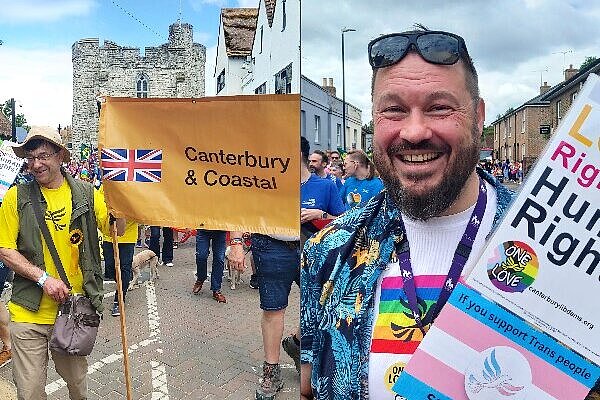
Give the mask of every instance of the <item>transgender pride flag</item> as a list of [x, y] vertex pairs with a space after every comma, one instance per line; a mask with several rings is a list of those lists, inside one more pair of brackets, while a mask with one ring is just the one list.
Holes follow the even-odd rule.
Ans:
[[[477, 400], [481, 399], [532, 400], [573, 400], [584, 399], [600, 375], [600, 368], [543, 332], [537, 330], [514, 314], [483, 297], [477, 292], [460, 283], [453, 292], [449, 300], [392, 389], [409, 400], [433, 398], [440, 400]], [[499, 361], [496, 351], [512, 353], [511, 359], [522, 359], [515, 369], [515, 363]]]

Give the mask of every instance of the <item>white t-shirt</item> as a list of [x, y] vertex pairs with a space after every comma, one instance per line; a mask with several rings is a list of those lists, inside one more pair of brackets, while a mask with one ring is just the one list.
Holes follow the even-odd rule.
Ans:
[[[374, 301], [374, 309], [376, 313], [371, 336], [371, 351], [369, 357], [369, 398], [380, 400], [396, 400], [400, 399], [391, 389], [400, 374], [423, 338], [421, 330], [415, 326], [406, 296], [402, 290], [403, 282], [398, 261], [394, 259], [382, 273], [378, 280]], [[414, 276], [417, 295], [421, 305], [429, 310], [435, 303], [445, 282], [456, 248], [463, 235], [475, 205], [462, 212], [449, 216], [433, 218], [425, 222], [412, 220], [403, 215], [403, 219], [410, 248], [410, 258]], [[463, 270], [463, 277], [469, 274], [484, 248], [486, 235], [491, 231], [497, 203], [496, 192], [491, 185], [487, 184], [487, 203], [483, 219], [474, 242], [470, 256]]]

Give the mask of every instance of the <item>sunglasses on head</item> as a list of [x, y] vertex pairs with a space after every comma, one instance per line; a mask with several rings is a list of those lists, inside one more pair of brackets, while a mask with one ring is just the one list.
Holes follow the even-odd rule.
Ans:
[[460, 58], [460, 52], [462, 51], [467, 54], [466, 46], [462, 37], [454, 34], [442, 31], [421, 31], [423, 32], [399, 33], [395, 33], [382, 36], [371, 41], [368, 46], [369, 63], [374, 68], [383, 68], [394, 64], [402, 60], [413, 46], [421, 57], [429, 63], [445, 65], [451, 65], [456, 63]]

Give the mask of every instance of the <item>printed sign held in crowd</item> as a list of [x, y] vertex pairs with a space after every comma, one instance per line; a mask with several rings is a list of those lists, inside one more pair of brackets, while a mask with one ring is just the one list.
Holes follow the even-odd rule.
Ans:
[[24, 164], [24, 160], [15, 155], [12, 149], [12, 143], [7, 141], [0, 141], [0, 202], [2, 202], [4, 196], [9, 188], [15, 180], [17, 176]]
[[484, 400], [505, 398], [516, 399], [584, 399], [600, 378], [600, 315], [597, 298], [600, 278], [600, 77], [590, 74], [584, 86], [522, 187], [520, 193], [491, 238], [468, 279], [456, 287], [449, 301], [394, 385], [394, 391], [408, 400], [424, 399]]
[[101, 112], [99, 149], [107, 204], [117, 215], [151, 225], [193, 227], [231, 231], [244, 231], [298, 236], [298, 231], [299, 111], [299, 95], [261, 95], [257, 96], [226, 96], [192, 99], [151, 99], [107, 98]]

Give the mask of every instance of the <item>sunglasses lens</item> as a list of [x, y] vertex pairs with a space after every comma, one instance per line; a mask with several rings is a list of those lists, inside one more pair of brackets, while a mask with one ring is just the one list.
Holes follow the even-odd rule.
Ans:
[[382, 38], [371, 43], [369, 58], [371, 66], [375, 68], [382, 68], [393, 64], [399, 61], [404, 55], [410, 42], [409, 38], [402, 36], [391, 36]]
[[432, 63], [439, 64], [450, 65], [456, 63], [459, 58], [459, 40], [452, 36], [446, 34], [434, 33], [429, 34], [423, 34], [416, 39], [417, 45], [424, 59]]

